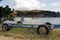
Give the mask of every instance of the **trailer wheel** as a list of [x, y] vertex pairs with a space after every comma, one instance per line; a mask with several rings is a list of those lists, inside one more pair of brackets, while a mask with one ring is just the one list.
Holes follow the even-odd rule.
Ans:
[[9, 31], [10, 29], [10, 27], [8, 25], [4, 24], [2, 26], [2, 30], [5, 31]]
[[49, 31], [48, 27], [44, 26], [45, 25], [40, 25], [37, 29], [37, 33], [40, 34], [48, 35]]
[[53, 25], [51, 23], [47, 22], [47, 23], [44, 24], [48, 25]]
[[50, 30], [52, 30], [51, 26], [52, 28], [52, 24], [48, 22], [46, 23], [45, 22], [45, 26], [46, 24], [49, 29]]

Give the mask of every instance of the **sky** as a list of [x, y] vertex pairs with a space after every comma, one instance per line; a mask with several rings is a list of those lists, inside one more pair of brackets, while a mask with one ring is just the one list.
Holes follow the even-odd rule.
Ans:
[[10, 7], [10, 8], [14, 9], [13, 8], [17, 10], [43, 10], [56, 11], [56, 12], [59, 11], [60, 13], [60, 0], [4, 0], [0, 2], [0, 6], [4, 6], [5, 7], [7, 5], [11, 6]]

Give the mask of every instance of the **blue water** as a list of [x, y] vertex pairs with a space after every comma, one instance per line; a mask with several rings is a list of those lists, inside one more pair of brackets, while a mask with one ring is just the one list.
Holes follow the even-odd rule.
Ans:
[[60, 23], [59, 25], [55, 25], [54, 28], [60, 29]]

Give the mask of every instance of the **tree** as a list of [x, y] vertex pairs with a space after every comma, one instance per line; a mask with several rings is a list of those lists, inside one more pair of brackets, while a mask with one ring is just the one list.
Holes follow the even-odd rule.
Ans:
[[1, 3], [2, 0], [0, 0]]
[[[9, 14], [10, 16], [11, 11], [12, 13], [11, 8], [10, 9], [8, 5], [4, 6], [6, 7], [0, 6], [0, 23], [2, 18], [3, 17], [8, 17]], [[3, 0], [0, 0], [1, 1]]]
[[0, 0], [1, 1], [3, 0]]
[[0, 7], [0, 17], [2, 17], [3, 11], [3, 7], [1, 5]]
[[0, 23], [2, 22], [1, 18], [2, 19], [3, 10], [3, 6], [0, 6]]
[[3, 17], [7, 17], [11, 12], [11, 7], [10, 9], [8, 5], [5, 5], [7, 6], [3, 8], [3, 13], [4, 11], [3, 16]]

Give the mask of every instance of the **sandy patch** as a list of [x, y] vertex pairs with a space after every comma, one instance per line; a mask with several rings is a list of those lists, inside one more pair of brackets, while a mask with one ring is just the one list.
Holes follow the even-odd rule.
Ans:
[[[19, 39], [12, 37], [10, 37], [0, 36], [0, 40], [26, 40], [24, 39]], [[28, 40], [30, 39], [25, 39]]]

